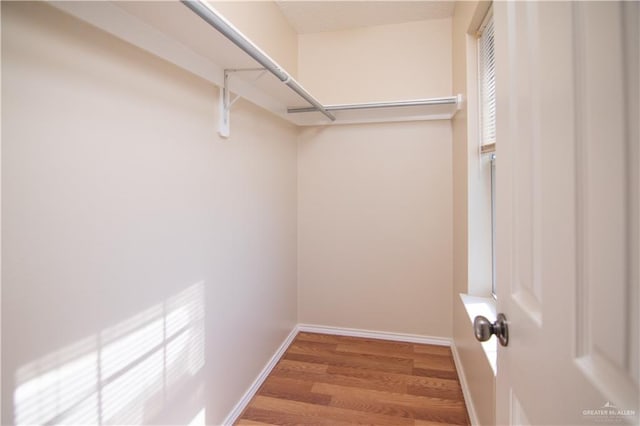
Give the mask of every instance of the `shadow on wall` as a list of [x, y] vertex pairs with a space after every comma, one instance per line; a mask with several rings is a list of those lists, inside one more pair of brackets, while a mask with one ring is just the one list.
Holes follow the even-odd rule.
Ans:
[[[151, 423], [204, 425], [204, 390], [203, 369], [205, 361], [204, 346], [204, 283], [199, 282], [158, 304], [122, 322], [19, 368], [15, 376], [14, 407], [14, 424], [147, 424]], [[176, 411], [176, 405], [185, 408]]]

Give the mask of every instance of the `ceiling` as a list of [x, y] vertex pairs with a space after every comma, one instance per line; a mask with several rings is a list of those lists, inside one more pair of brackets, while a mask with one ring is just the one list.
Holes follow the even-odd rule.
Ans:
[[355, 1], [334, 1], [330, 0], [318, 1], [291, 1], [282, 0], [276, 2], [294, 29], [300, 34], [342, 30], [360, 27], [381, 25], [423, 20], [447, 18], [453, 16], [455, 1], [369, 1], [365, 0]]

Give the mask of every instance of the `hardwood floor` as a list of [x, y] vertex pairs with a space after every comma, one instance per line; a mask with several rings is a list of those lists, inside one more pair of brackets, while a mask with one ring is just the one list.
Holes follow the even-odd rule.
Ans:
[[396, 426], [409, 425], [469, 425], [469, 420], [450, 349], [446, 347], [300, 332], [238, 420], [237, 425], [331, 425], [372, 424]]

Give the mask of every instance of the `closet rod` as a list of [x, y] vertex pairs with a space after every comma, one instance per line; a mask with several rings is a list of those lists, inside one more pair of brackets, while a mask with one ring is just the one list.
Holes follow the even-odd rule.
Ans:
[[[457, 95], [453, 97], [434, 98], [428, 99], [422, 99], [406, 101], [380, 102], [350, 104], [328, 105], [324, 107], [328, 111], [358, 110], [363, 109], [374, 109], [387, 108], [420, 106], [439, 105], [457, 104], [461, 101]], [[303, 113], [316, 111], [314, 108], [304, 107], [302, 108], [290, 108], [286, 111], [289, 113]]]
[[335, 121], [335, 117], [319, 102], [309, 93], [293, 78], [265, 53], [248, 39], [205, 1], [199, 0], [183, 0], [181, 2], [227, 38], [247, 54], [270, 72], [295, 92], [313, 106], [312, 111], [319, 111], [332, 121]]

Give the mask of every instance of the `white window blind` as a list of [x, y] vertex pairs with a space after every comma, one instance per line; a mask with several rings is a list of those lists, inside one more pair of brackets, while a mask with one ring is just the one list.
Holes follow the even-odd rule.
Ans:
[[494, 32], [494, 24], [492, 10], [490, 10], [487, 15], [480, 29], [480, 34], [478, 42], [479, 62], [480, 109], [481, 131], [481, 145], [495, 144], [496, 140], [496, 103], [495, 80], [495, 55]]

